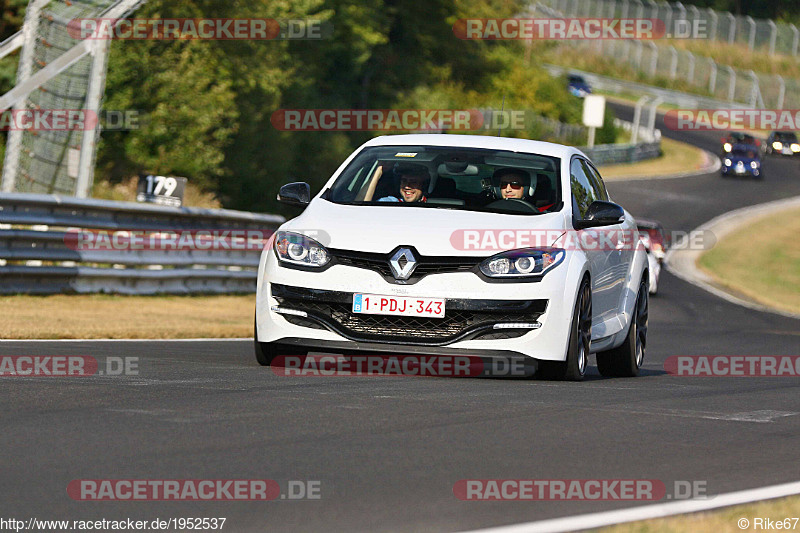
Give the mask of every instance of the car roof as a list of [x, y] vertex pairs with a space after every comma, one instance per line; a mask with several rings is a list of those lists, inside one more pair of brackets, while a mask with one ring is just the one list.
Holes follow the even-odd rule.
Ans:
[[417, 146], [431, 146], [461, 148], [475, 148], [501, 150], [551, 156], [567, 160], [573, 155], [579, 155], [586, 157], [581, 151], [573, 147], [541, 141], [503, 137], [476, 135], [446, 134], [405, 134], [401, 135], [389, 135], [376, 137], [365, 143], [363, 147], [404, 145]]

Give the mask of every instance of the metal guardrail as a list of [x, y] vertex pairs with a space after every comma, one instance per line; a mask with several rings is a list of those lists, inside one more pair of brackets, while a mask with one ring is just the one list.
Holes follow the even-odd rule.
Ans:
[[656, 141], [633, 144], [620, 144], [598, 145], [591, 148], [585, 147], [579, 148], [597, 165], [605, 165], [619, 163], [630, 163], [659, 157], [661, 152], [660, 139]]
[[[285, 219], [279, 216], [218, 209], [184, 208], [46, 195], [9, 193], [0, 195], [0, 294], [28, 293], [33, 294], [105, 292], [131, 294], [157, 294], [254, 292], [261, 249], [245, 243], [248, 236], [262, 238], [271, 234]], [[159, 243], [173, 243], [168, 239], [184, 231], [189, 236], [216, 235], [218, 239], [208, 246], [130, 246], [131, 233], [155, 239]], [[78, 246], [80, 235], [95, 236], [98, 231], [114, 240], [115, 246]]]

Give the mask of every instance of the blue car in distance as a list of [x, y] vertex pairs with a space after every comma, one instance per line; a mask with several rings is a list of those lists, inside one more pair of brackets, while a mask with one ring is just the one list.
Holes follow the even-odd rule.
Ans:
[[582, 76], [578, 75], [569, 75], [567, 79], [567, 84], [569, 92], [575, 96], [582, 98], [592, 93], [592, 90], [590, 86]]
[[751, 176], [757, 179], [763, 179], [763, 171], [759, 148], [757, 146], [744, 144], [734, 144], [731, 149], [722, 158], [722, 163], [721, 172], [723, 176]]

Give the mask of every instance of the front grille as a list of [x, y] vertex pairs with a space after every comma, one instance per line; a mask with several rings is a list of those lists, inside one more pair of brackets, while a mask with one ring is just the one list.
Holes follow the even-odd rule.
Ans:
[[[547, 300], [535, 300], [528, 302], [501, 302], [493, 309], [480, 303], [494, 301], [464, 300], [447, 301], [445, 318], [409, 317], [402, 316], [357, 314], [352, 313], [352, 294], [314, 290], [311, 297], [297, 297], [296, 293], [304, 289], [289, 288], [295, 295], [274, 288], [283, 286], [273, 285], [273, 293], [279, 305], [308, 313], [308, 318], [284, 315], [289, 322], [300, 326], [320, 328], [323, 323], [327, 328], [353, 340], [368, 342], [372, 341], [401, 342], [413, 344], [444, 344], [470, 338], [501, 339], [518, 337], [527, 333], [530, 329], [508, 330], [493, 330], [492, 325], [502, 322], [536, 322], [546, 308]], [[325, 301], [325, 292], [330, 293], [328, 299], [334, 301]]]
[[[427, 257], [414, 253], [418, 263], [411, 277], [408, 281], [412, 283], [427, 275], [432, 274], [470, 272], [485, 258], [479, 257]], [[385, 254], [348, 251], [343, 250], [329, 250], [331, 254], [336, 260], [338, 264], [375, 271], [387, 278], [394, 279], [389, 263], [389, 259], [393, 253]]]

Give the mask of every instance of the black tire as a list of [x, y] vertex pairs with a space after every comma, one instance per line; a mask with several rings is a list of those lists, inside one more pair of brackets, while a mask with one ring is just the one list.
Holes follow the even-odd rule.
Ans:
[[598, 369], [601, 374], [606, 377], [633, 377], [638, 376], [645, 354], [649, 307], [649, 290], [647, 276], [645, 275], [640, 284], [633, 316], [625, 341], [619, 347], [596, 354]]
[[566, 361], [540, 361], [540, 368], [541, 376], [548, 379], [575, 381], [580, 381], [584, 379], [588, 358], [591, 339], [592, 309], [591, 287], [588, 279], [584, 278], [579, 289], [574, 308], [570, 331], [569, 342]]
[[257, 362], [262, 366], [270, 366], [275, 357], [282, 355], [307, 355], [308, 351], [297, 347], [287, 346], [274, 343], [259, 342], [257, 328], [254, 320], [254, 351]]

